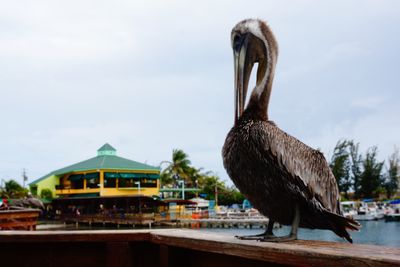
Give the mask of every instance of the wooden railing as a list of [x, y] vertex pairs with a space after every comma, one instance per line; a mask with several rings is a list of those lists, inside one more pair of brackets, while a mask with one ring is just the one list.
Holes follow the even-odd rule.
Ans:
[[378, 246], [316, 241], [304, 241], [300, 240], [284, 243], [274, 243], [239, 240], [230, 235], [191, 230], [173, 229], [161, 230], [63, 231], [46, 232], [10, 231], [0, 232], [0, 252], [1, 266], [83, 266], [87, 267], [94, 266], [159, 266], [163, 267], [172, 266], [207, 266], [211, 267], [234, 266], [375, 266], [400, 266], [400, 249]]

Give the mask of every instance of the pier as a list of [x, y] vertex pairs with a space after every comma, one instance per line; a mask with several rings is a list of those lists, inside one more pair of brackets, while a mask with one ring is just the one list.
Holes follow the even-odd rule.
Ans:
[[[74, 215], [64, 215], [59, 218], [59, 221], [66, 223], [79, 225], [81, 224], [91, 226], [110, 226], [117, 227], [121, 226], [128, 227], [143, 227], [162, 226], [196, 228], [266, 228], [269, 220], [266, 217], [258, 215], [258, 216], [248, 213], [234, 213], [221, 216], [208, 217], [208, 212], [205, 217], [199, 215], [201, 213], [193, 213], [189, 212], [185, 213], [175, 213], [172, 217], [171, 212], [164, 212], [163, 216], [159, 213], [146, 213], [136, 214], [128, 213], [118, 214], [120, 213], [108, 214]], [[276, 228], [280, 225], [276, 224]]]
[[[61, 221], [67, 224], [85, 225], [92, 226], [102, 226], [117, 227], [121, 226], [126, 227], [147, 227], [152, 228], [152, 226], [162, 226], [196, 228], [266, 228], [268, 222], [268, 218], [245, 218], [239, 219], [203, 218], [200, 219], [180, 218], [174, 220], [161, 218], [152, 214], [142, 214], [141, 216], [137, 215], [130, 215], [122, 217], [120, 216], [111, 217], [99, 216], [94, 216], [64, 217]], [[279, 226], [277, 223], [275, 227]]]
[[208, 218], [203, 219], [180, 219], [177, 223], [177, 225], [182, 227], [199, 228], [255, 228], [266, 228], [269, 220], [267, 218], [243, 219], [230, 219]]
[[155, 213], [143, 213], [141, 214], [122, 214], [104, 215], [100, 214], [94, 215], [67, 216], [64, 216], [59, 220], [65, 223], [73, 223], [78, 226], [80, 224], [92, 226], [108, 226], [117, 227], [121, 226], [128, 227], [147, 227], [152, 228], [151, 227], [155, 222]]
[[194, 230], [170, 229], [160, 229], [158, 230], [118, 230], [96, 231], [46, 231], [42, 232], [22, 231], [6, 231], [0, 232], [0, 257], [4, 266], [86, 266], [111, 266], [115, 267], [124, 266], [158, 266], [162, 267], [175, 266], [219, 266], [312, 266], [400, 266], [400, 249], [387, 247], [331, 242], [298, 240], [284, 243], [274, 243], [239, 240], [230, 235], [202, 232]]

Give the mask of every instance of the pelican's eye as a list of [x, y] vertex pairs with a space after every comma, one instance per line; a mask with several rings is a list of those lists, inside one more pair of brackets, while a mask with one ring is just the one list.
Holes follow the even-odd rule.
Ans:
[[240, 50], [244, 40], [244, 35], [242, 35], [238, 33], [237, 32], [234, 36], [233, 41], [233, 50], [237, 52], [239, 52], [239, 50]]

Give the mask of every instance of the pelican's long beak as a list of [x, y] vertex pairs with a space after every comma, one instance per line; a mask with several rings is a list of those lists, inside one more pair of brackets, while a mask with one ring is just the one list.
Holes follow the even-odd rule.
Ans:
[[236, 50], [234, 48], [234, 62], [235, 96], [235, 124], [242, 114], [244, 110], [245, 103], [248, 86], [248, 82], [252, 68], [252, 64], [247, 64], [249, 63], [247, 59], [248, 57], [247, 52], [247, 47], [248, 39], [246, 38], [241, 45], [240, 49]]

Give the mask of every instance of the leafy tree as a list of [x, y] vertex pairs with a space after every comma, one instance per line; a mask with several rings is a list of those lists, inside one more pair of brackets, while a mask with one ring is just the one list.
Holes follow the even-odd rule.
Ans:
[[172, 175], [171, 175], [167, 172], [162, 171], [160, 174], [160, 182], [162, 186], [167, 186], [171, 187], [173, 183], [173, 179]]
[[230, 187], [225, 187], [218, 195], [219, 201], [219, 205], [225, 205], [240, 204], [244, 202], [245, 197], [233, 186]]
[[216, 200], [218, 205], [230, 205], [236, 203], [242, 203], [245, 197], [233, 186], [226, 186], [225, 182], [220, 180], [220, 179], [217, 175], [210, 173], [206, 173], [208, 174], [203, 175], [199, 181], [199, 186], [201, 189], [201, 194], [205, 194], [206, 196], [205, 198], [209, 200]]
[[399, 151], [396, 147], [395, 150], [388, 160], [389, 164], [387, 172], [385, 178], [384, 187], [386, 192], [387, 198], [391, 198], [393, 194], [397, 191], [399, 183], [399, 177], [400, 162]]
[[348, 193], [352, 186], [352, 179], [350, 171], [351, 167], [351, 163], [349, 147], [352, 143], [351, 141], [343, 140], [339, 140], [335, 147], [331, 160], [330, 167], [337, 181], [339, 187], [339, 191], [344, 192], [346, 200], [348, 197]]
[[201, 189], [200, 193], [206, 195], [206, 199], [211, 200], [215, 200], [215, 196], [217, 196], [220, 194], [221, 190], [225, 188], [225, 186], [224, 182], [220, 180], [218, 176], [211, 174], [212, 175], [207, 175], [203, 176], [199, 182], [199, 183]]
[[207, 175], [207, 173], [202, 173], [203, 169], [201, 168], [198, 169], [194, 167], [190, 167], [188, 170], [187, 175], [188, 173], [188, 178], [186, 181], [188, 185], [189, 186], [198, 188], [199, 186]]
[[360, 177], [360, 192], [362, 197], [374, 197], [378, 196], [379, 191], [382, 184], [382, 169], [385, 162], [378, 162], [376, 156], [377, 158], [377, 147], [375, 146], [368, 149], [365, 159], [362, 163], [363, 167], [363, 170]]
[[17, 181], [13, 180], [9, 180], [4, 183], [4, 187], [1, 192], [1, 197], [8, 198], [21, 198], [27, 196], [28, 192], [28, 190], [27, 189], [22, 187]]
[[161, 180], [162, 184], [172, 186], [177, 184], [177, 178], [181, 179], [188, 180], [191, 170], [190, 164], [191, 164], [187, 154], [182, 150], [178, 149], [174, 149], [172, 155], [172, 162], [166, 161], [162, 162], [161, 164], [165, 162], [169, 164], [162, 172], [160, 176], [161, 176]]
[[53, 198], [53, 195], [51, 190], [47, 188], [45, 188], [41, 190], [40, 197], [43, 199], [49, 199], [49, 200]]
[[362, 164], [363, 160], [361, 155], [359, 152], [359, 143], [356, 144], [352, 141], [350, 141], [349, 146], [350, 151], [351, 167], [351, 171], [353, 182], [353, 186], [355, 198], [359, 198], [361, 194], [361, 182], [362, 168]]

